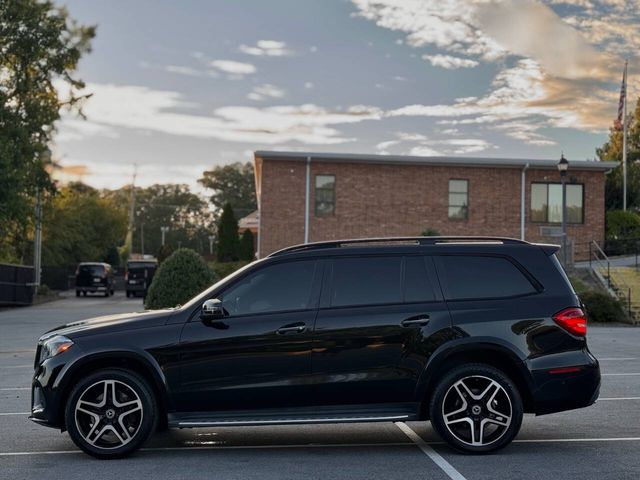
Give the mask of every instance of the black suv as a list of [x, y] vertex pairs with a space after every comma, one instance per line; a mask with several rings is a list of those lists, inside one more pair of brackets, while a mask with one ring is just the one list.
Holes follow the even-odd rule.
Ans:
[[586, 347], [586, 314], [556, 257], [558, 247], [500, 238], [421, 237], [327, 242], [290, 247], [246, 266], [178, 308], [107, 317], [70, 324], [50, 331], [38, 341], [32, 390], [31, 420], [67, 431], [83, 451], [100, 458], [121, 457], [140, 447], [158, 426], [195, 427], [427, 420], [450, 445], [463, 452], [484, 453], [504, 447], [517, 435], [524, 413], [544, 414], [591, 405], [598, 396], [600, 381], [599, 363]]
[[126, 296], [129, 297], [140, 293], [145, 297], [158, 265], [157, 260], [153, 259], [154, 260], [131, 260], [127, 262], [125, 277]]
[[78, 265], [75, 276], [76, 276], [76, 296], [85, 296], [89, 293], [101, 293], [106, 297], [114, 294], [115, 288], [115, 281], [112, 266], [106, 263], [90, 262], [83, 262]]

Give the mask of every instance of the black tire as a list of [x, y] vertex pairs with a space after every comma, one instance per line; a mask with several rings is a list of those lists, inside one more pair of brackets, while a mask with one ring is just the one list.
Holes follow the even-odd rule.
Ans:
[[[443, 377], [435, 387], [429, 406], [430, 419], [433, 426], [442, 438], [451, 446], [462, 453], [481, 454], [493, 452], [505, 447], [513, 440], [520, 430], [523, 416], [523, 407], [520, 393], [509, 377], [501, 371], [491, 366], [477, 363], [459, 366]], [[477, 396], [484, 392], [488, 392], [483, 399], [471, 398], [470, 392]], [[448, 411], [449, 427], [445, 421], [445, 411]], [[492, 398], [493, 391], [497, 392]]]
[[80, 296], [80, 291], [78, 290], [77, 289], [75, 293], [77, 298], [78, 297]]
[[[158, 412], [157, 404], [152, 390], [146, 381], [138, 375], [130, 371], [118, 369], [103, 369], [84, 377], [75, 385], [68, 398], [65, 408], [65, 420], [66, 428], [71, 438], [78, 447], [88, 454], [100, 459], [112, 459], [125, 457], [141, 447], [156, 429]], [[99, 423], [95, 428], [89, 419], [92, 414], [77, 410], [79, 399], [85, 400], [93, 394], [98, 394], [97, 400], [101, 400], [99, 395], [104, 385], [104, 392], [112, 392], [111, 385], [115, 385], [113, 392], [106, 395], [107, 398], [119, 397], [123, 404], [136, 403], [133, 407], [127, 406], [120, 408], [120, 414], [127, 409], [140, 408], [120, 417], [117, 413], [109, 419], [110, 414], [108, 410], [118, 411], [118, 407], [107, 401], [104, 407], [96, 408], [94, 413]], [[102, 430], [106, 432], [94, 438], [92, 444], [85, 436], [91, 437], [92, 430], [98, 433]], [[119, 433], [114, 435], [110, 426], [105, 425], [112, 425]], [[110, 443], [109, 436], [115, 440]], [[104, 414], [99, 414], [100, 410], [104, 410]], [[122, 430], [126, 423], [127, 430]]]
[[85, 298], [87, 296], [87, 292], [85, 291], [83, 291], [82, 294]]
[[109, 297], [110, 293], [109, 295], [109, 290], [107, 289], [104, 293], [104, 297]]
[[131, 294], [131, 292], [127, 290], [126, 293], [126, 297], [129, 298], [130, 298]]

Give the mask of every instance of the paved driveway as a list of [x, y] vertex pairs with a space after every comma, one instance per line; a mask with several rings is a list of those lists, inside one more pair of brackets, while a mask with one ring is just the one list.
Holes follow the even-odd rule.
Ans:
[[126, 299], [121, 292], [112, 298], [69, 298], [36, 307], [0, 311], [0, 479], [31, 479], [54, 478], [77, 479], [151, 478], [200, 479], [384, 479], [580, 479], [640, 480], [640, 328], [624, 327], [609, 328], [592, 327], [589, 332], [590, 347], [601, 361], [604, 376], [600, 402], [586, 409], [540, 417], [527, 416], [517, 440], [508, 448], [491, 456], [466, 456], [455, 453], [441, 442], [428, 423], [327, 425], [199, 429], [171, 431], [155, 435], [144, 450], [125, 460], [101, 462], [79, 452], [66, 434], [34, 424], [27, 419], [35, 340], [43, 331], [65, 322], [97, 315], [141, 310], [141, 299]]

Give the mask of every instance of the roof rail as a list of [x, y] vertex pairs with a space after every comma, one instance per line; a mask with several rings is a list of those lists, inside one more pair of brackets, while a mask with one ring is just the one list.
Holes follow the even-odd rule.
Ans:
[[333, 248], [346, 247], [354, 245], [369, 244], [402, 243], [413, 243], [421, 245], [433, 245], [449, 243], [490, 243], [513, 244], [530, 244], [526, 241], [505, 237], [479, 236], [418, 236], [416, 237], [383, 237], [352, 239], [316, 242], [295, 245], [281, 249], [270, 254], [266, 257], [272, 257], [287, 253]]

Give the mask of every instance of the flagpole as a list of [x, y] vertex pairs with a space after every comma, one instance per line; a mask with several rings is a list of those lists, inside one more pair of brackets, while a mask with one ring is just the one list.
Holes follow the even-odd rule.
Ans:
[[625, 61], [624, 80], [624, 92], [623, 115], [623, 156], [622, 160], [623, 172], [623, 210], [626, 211], [627, 209], [627, 84], [626, 86], [627, 78], [627, 61]]

